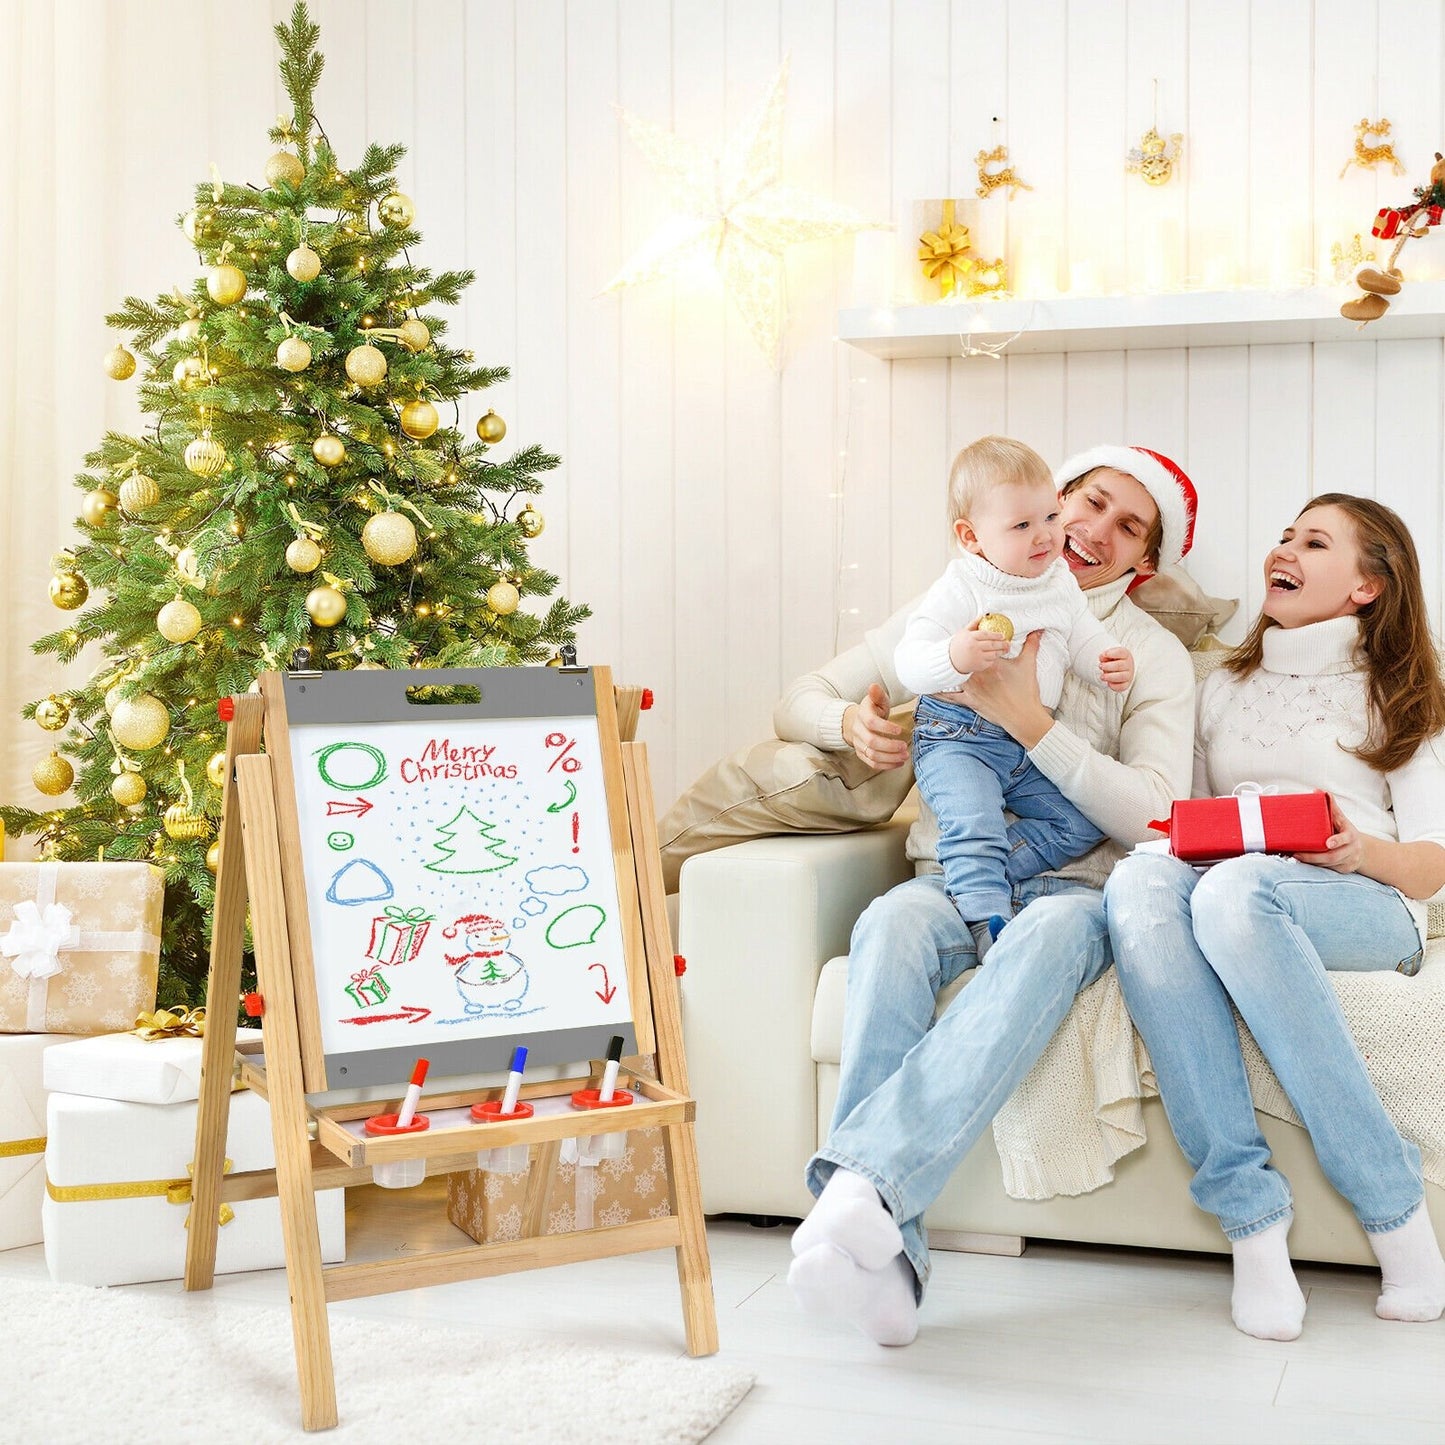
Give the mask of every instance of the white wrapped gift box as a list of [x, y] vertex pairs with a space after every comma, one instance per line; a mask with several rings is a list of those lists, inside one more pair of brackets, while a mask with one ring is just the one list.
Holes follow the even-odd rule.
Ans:
[[[56, 1283], [115, 1285], [183, 1277], [189, 1212], [189, 1164], [194, 1158], [197, 1103], [154, 1105], [53, 1092], [49, 1095], [46, 1155], [46, 1194], [42, 1207], [46, 1261]], [[224, 1273], [279, 1267], [285, 1263], [278, 1202], [273, 1196], [222, 1207], [234, 1216], [219, 1228], [216, 1271]], [[226, 1154], [234, 1174], [273, 1167], [269, 1106], [261, 1096], [243, 1090], [231, 1095]], [[344, 1189], [334, 1189], [315, 1195], [323, 1262], [344, 1260]]]
[[[202, 1041], [199, 1037], [156, 1038], [147, 1041], [134, 1032], [111, 1034], [56, 1044], [45, 1053], [44, 1084], [47, 1091], [150, 1104], [171, 1104], [198, 1099], [200, 1085]], [[238, 1029], [237, 1043], [261, 1038], [261, 1030]]]
[[68, 1038], [64, 1034], [45, 1033], [29, 1035], [0, 1034], [0, 1251], [41, 1242], [41, 1210], [45, 1181], [46, 1111], [42, 1060], [47, 1047]]

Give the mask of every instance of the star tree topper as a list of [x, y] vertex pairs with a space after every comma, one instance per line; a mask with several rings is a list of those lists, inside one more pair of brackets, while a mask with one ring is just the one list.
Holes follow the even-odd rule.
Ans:
[[680, 212], [640, 248], [607, 285], [606, 292], [676, 275], [702, 262], [713, 265], [753, 337], [775, 368], [780, 364], [780, 342], [786, 314], [784, 250], [791, 245], [878, 227], [850, 208], [782, 184], [782, 127], [788, 67], [785, 59], [755, 115], [735, 133], [720, 156], [709, 154], [678, 136], [623, 110], [622, 118], [634, 142], [662, 180]]

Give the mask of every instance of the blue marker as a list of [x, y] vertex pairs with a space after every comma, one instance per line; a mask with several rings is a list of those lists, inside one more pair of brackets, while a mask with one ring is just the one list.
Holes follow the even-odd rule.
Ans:
[[613, 1099], [620, 1063], [624, 1041], [623, 1036], [613, 1036], [609, 1045], [602, 1083], [598, 1095], [599, 1102], [606, 1103]]
[[515, 1111], [528, 1052], [526, 1046], [516, 1046], [514, 1050], [507, 1083], [499, 1114], [505, 1116], [510, 1115]]

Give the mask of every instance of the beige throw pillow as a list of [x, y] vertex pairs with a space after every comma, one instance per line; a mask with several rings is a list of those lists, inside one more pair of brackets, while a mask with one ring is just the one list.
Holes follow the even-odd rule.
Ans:
[[1136, 586], [1129, 593], [1130, 600], [1147, 612], [1172, 633], [1188, 648], [1194, 648], [1204, 636], [1217, 632], [1233, 615], [1238, 606], [1238, 599], [1221, 599], [1208, 596], [1182, 568], [1166, 568]]

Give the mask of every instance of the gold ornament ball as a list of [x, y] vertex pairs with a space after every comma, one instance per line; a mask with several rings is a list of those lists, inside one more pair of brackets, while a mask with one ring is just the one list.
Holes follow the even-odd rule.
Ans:
[[357, 664], [354, 670], [386, 670], [385, 665], [371, 660], [366, 660]]
[[156, 625], [162, 636], [172, 643], [185, 643], [194, 638], [201, 628], [202, 616], [198, 609], [187, 600], [178, 598], [164, 605], [157, 614]]
[[180, 325], [177, 331], [178, 337], [185, 341], [194, 341], [200, 338], [200, 320], [195, 317], [190, 317]]
[[545, 527], [545, 519], [539, 511], [528, 505], [517, 516], [517, 523], [524, 537], [534, 539], [542, 533]]
[[86, 524], [99, 529], [108, 527], [113, 521], [118, 499], [115, 494], [106, 489], [100, 488], [88, 492], [82, 500], [81, 515]]
[[183, 233], [192, 244], [199, 246], [213, 239], [214, 219], [213, 213], [207, 208], [193, 208], [182, 220]]
[[316, 570], [322, 559], [321, 549], [313, 539], [303, 536], [295, 539], [288, 546], [285, 553], [285, 560], [289, 568], [299, 574], [308, 574]]
[[507, 615], [515, 611], [519, 605], [520, 595], [517, 588], [510, 582], [504, 580], [491, 585], [486, 595], [487, 604], [493, 612], [499, 615]]
[[434, 405], [425, 399], [418, 399], [405, 404], [400, 414], [400, 425], [403, 432], [409, 437], [420, 440], [430, 437], [439, 427], [439, 415]]
[[135, 513], [155, 505], [159, 502], [161, 495], [159, 486], [153, 478], [141, 473], [134, 473], [126, 478], [120, 487], [119, 494], [120, 505], [128, 512]]
[[232, 305], [243, 299], [247, 291], [247, 277], [238, 267], [225, 263], [211, 268], [206, 281], [207, 290], [212, 300], [221, 305]]
[[385, 356], [378, 348], [367, 342], [349, 350], [345, 360], [345, 369], [349, 378], [359, 386], [372, 387], [380, 383], [387, 373], [387, 362]]
[[307, 596], [305, 604], [308, 613], [316, 625], [330, 628], [339, 624], [344, 618], [347, 607], [346, 599], [342, 593], [329, 585], [315, 587]]
[[305, 175], [305, 168], [298, 157], [288, 152], [280, 151], [271, 156], [264, 165], [263, 173], [267, 186], [274, 187], [283, 182], [294, 189], [300, 185]]
[[548, 667], [559, 668], [564, 664], [560, 652], [547, 659], [545, 665]]
[[117, 682], [107, 689], [104, 699], [104, 704], [107, 714], [112, 716], [122, 700], [121, 683]]
[[372, 516], [362, 528], [361, 540], [367, 555], [372, 561], [389, 566], [399, 565], [414, 556], [417, 550], [417, 536], [415, 528], [410, 519], [400, 512], [385, 511]]
[[74, 610], [82, 606], [88, 597], [88, 583], [80, 574], [66, 571], [58, 574], [52, 578], [49, 584], [49, 595], [54, 605], [63, 610]]
[[179, 841], [194, 841], [208, 836], [210, 832], [209, 822], [202, 816], [190, 813], [184, 804], [176, 803], [168, 808], [164, 816], [164, 829], [169, 838]]
[[978, 623], [978, 630], [998, 635], [1006, 642], [1011, 642], [1014, 636], [1014, 628], [1012, 622], [1006, 615], [998, 613], [983, 614]]
[[116, 803], [124, 807], [131, 807], [140, 803], [146, 796], [147, 786], [144, 780], [138, 773], [127, 770], [120, 773], [113, 781], [110, 787], [111, 794]]
[[169, 732], [170, 718], [164, 703], [153, 694], [143, 693], [121, 701], [113, 711], [111, 730], [115, 740], [124, 747], [139, 751], [146, 751], [159, 745]]
[[314, 440], [312, 447], [312, 454], [316, 461], [325, 467], [334, 467], [340, 465], [346, 458], [345, 447], [340, 438], [333, 434], [323, 433]]
[[308, 282], [314, 280], [321, 272], [321, 260], [318, 254], [307, 245], [303, 244], [292, 250], [288, 255], [285, 263], [288, 274], [297, 282]]
[[32, 782], [38, 791], [48, 796], [58, 796], [66, 792], [73, 784], [75, 775], [73, 766], [53, 750], [50, 755], [36, 764], [32, 771]]
[[45, 731], [59, 731], [67, 725], [70, 719], [70, 708], [55, 695], [51, 695], [37, 705], [34, 716], [36, 723]]
[[136, 358], [122, 345], [118, 344], [106, 353], [104, 360], [105, 371], [114, 380], [124, 380], [133, 375], [136, 369]]
[[478, 420], [476, 429], [479, 439], [487, 443], [495, 443], [501, 441], [506, 435], [506, 425], [504, 420], [490, 409], [485, 415]]
[[377, 215], [382, 224], [391, 229], [405, 229], [411, 225], [415, 217], [415, 206], [411, 199], [401, 192], [390, 192], [377, 203]]
[[278, 365], [289, 372], [300, 372], [308, 367], [312, 359], [312, 350], [308, 343], [298, 337], [290, 336], [282, 341], [277, 348], [276, 359]]
[[226, 752], [218, 751], [209, 758], [206, 768], [207, 779], [213, 786], [219, 789], [224, 787], [226, 782]]
[[430, 343], [430, 331], [423, 322], [415, 318], [408, 318], [398, 329], [398, 339], [407, 350], [414, 353], [424, 350]]
[[174, 365], [172, 375], [173, 383], [179, 389], [185, 392], [191, 392], [207, 384], [209, 380], [206, 370], [199, 357], [192, 356], [183, 358]]
[[220, 859], [220, 841], [215, 841], [208, 848], [205, 858], [205, 865], [212, 874], [217, 873]]
[[214, 477], [221, 472], [227, 462], [227, 454], [223, 445], [207, 432], [190, 442], [184, 452], [184, 462], [188, 470], [201, 477]]

